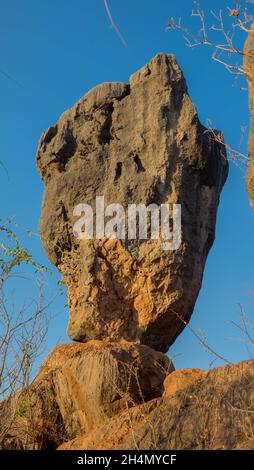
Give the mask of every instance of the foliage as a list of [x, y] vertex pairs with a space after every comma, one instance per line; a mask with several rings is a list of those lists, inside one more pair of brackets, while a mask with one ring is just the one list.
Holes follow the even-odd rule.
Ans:
[[[23, 389], [29, 384], [31, 372], [34, 362], [39, 354], [48, 329], [49, 319], [47, 308], [49, 303], [44, 300], [43, 290], [44, 286], [44, 280], [43, 273], [49, 270], [34, 260], [30, 252], [23, 246], [14, 230], [12, 221], [0, 220], [0, 341], [0, 398], [7, 396], [12, 396], [19, 388]], [[16, 302], [13, 297], [15, 292], [15, 288], [18, 282], [22, 282], [23, 279], [33, 283], [32, 291], [35, 292], [35, 297], [30, 301], [23, 299], [21, 306], [16, 307]], [[21, 273], [18, 269], [22, 269]]]

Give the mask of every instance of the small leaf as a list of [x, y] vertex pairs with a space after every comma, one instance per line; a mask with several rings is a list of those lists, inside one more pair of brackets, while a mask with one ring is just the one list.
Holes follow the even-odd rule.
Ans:
[[238, 17], [239, 15], [239, 14], [238, 10], [234, 9], [232, 9], [229, 14], [230, 17]]
[[173, 28], [173, 24], [172, 21], [169, 21], [167, 25], [166, 32], [168, 29], [172, 29]]

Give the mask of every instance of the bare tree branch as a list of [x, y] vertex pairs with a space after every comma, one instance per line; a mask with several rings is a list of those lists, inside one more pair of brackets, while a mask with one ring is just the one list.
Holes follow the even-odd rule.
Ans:
[[104, 0], [104, 3], [107, 14], [110, 21], [110, 23], [112, 27], [115, 31], [120, 40], [124, 46], [128, 49], [128, 45], [121, 33], [119, 29], [115, 23], [112, 17], [112, 15], [108, 5], [108, 1], [106, 0]]

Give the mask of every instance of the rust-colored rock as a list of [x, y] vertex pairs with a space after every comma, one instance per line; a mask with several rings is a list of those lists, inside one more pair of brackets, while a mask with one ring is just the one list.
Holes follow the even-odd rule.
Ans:
[[249, 90], [250, 113], [251, 117], [251, 124], [249, 136], [249, 155], [250, 159], [249, 164], [246, 175], [246, 185], [249, 198], [252, 209], [254, 210], [254, 24], [253, 24], [245, 45], [244, 52], [244, 69], [246, 73], [246, 77], [248, 82]]
[[206, 376], [207, 372], [200, 369], [180, 369], [182, 370], [177, 370], [173, 372], [167, 376], [164, 382], [164, 388], [163, 397], [173, 396], [174, 394], [185, 389], [195, 382], [196, 382], [202, 379]]
[[112, 449], [129, 450], [167, 450], [171, 449], [184, 450], [233, 450], [246, 449], [253, 450], [254, 410], [254, 360], [215, 369], [211, 371], [185, 389], [171, 396], [156, 399], [143, 405], [132, 408], [129, 413], [123, 413], [115, 418], [110, 419], [105, 425], [95, 429], [90, 433], [64, 444], [58, 448], [62, 450], [107, 450]]
[[0, 440], [0, 450], [29, 450], [54, 449], [59, 445], [69, 439], [69, 436], [74, 436], [74, 434], [69, 434], [63, 421], [56, 398], [53, 376], [53, 373], [48, 373], [43, 380], [39, 379], [30, 385], [27, 389], [23, 389], [17, 392], [11, 397], [6, 399], [0, 403], [0, 423], [1, 427]]
[[[214, 240], [217, 208], [221, 190], [226, 179], [228, 170], [224, 147], [214, 140], [213, 135], [200, 124], [196, 111], [189, 97], [184, 77], [173, 55], [159, 54], [130, 78], [130, 84], [120, 83], [106, 83], [98, 86], [85, 95], [73, 108], [63, 114], [56, 126], [50, 128], [42, 135], [37, 154], [37, 167], [45, 185], [40, 227], [43, 244], [49, 258], [59, 269], [68, 288], [68, 298], [70, 313], [68, 333], [73, 340], [84, 342], [94, 339], [109, 338], [113, 341], [123, 338], [129, 341], [138, 341], [164, 353], [190, 319], [201, 284], [206, 258]], [[77, 218], [73, 216], [73, 208], [80, 203], [88, 203], [94, 208], [96, 196], [105, 196], [105, 206], [111, 203], [121, 203], [126, 210], [128, 204], [175, 203], [182, 204], [182, 243], [176, 251], [163, 251], [160, 240], [75, 240], [72, 228]]]
[[97, 341], [91, 341], [85, 344], [66, 344], [55, 347], [43, 363], [39, 374], [29, 388], [0, 404], [0, 421], [6, 435], [2, 442], [0, 435], [0, 448], [43, 449], [55, 447], [65, 440], [76, 437], [97, 427], [109, 418], [140, 403], [145, 402], [161, 395], [163, 390], [163, 382], [167, 374], [175, 369], [167, 356], [148, 347], [123, 341], [116, 343]]
[[69, 433], [80, 434], [81, 430], [87, 431], [98, 425], [107, 418], [118, 413], [128, 405], [130, 407], [138, 403], [160, 396], [163, 389], [163, 382], [168, 372], [172, 372], [173, 366], [169, 358], [162, 353], [153, 350], [147, 346], [130, 343], [123, 341], [115, 343], [99, 341], [91, 341], [84, 344], [68, 344], [56, 347], [50, 354], [42, 366], [40, 376], [35, 380], [40, 381], [46, 375], [53, 372], [56, 397], [62, 416]]

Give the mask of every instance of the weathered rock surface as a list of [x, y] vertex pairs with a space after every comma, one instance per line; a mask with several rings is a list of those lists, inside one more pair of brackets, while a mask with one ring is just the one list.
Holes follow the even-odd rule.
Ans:
[[163, 383], [166, 375], [173, 370], [173, 365], [167, 356], [144, 345], [137, 345], [123, 341], [115, 344], [99, 341], [92, 341], [85, 344], [66, 344], [58, 346], [51, 352], [41, 367], [40, 373], [28, 389], [20, 394], [0, 404], [0, 421], [3, 429], [8, 422], [10, 429], [5, 430], [5, 438], [2, 443], [0, 438], [0, 448], [12, 448], [39, 449], [56, 447], [65, 440], [71, 439], [91, 430], [100, 425], [107, 419], [139, 403], [143, 403], [161, 395], [163, 390]]
[[250, 160], [248, 168], [246, 175], [246, 185], [252, 209], [254, 210], [254, 23], [247, 39], [244, 50], [244, 68], [245, 70], [249, 88], [250, 113], [251, 115], [251, 124], [249, 138], [249, 152]]
[[200, 450], [219, 449], [253, 449], [254, 413], [254, 360], [215, 369], [210, 372], [184, 390], [178, 392], [171, 396], [157, 399], [145, 404], [132, 408], [129, 413], [124, 413], [108, 421], [102, 426], [95, 429], [90, 433], [60, 446], [59, 450], [76, 450], [139, 449], [143, 450], [156, 449]]
[[173, 372], [167, 376], [164, 382], [164, 388], [163, 397], [173, 396], [176, 392], [181, 391], [185, 389], [195, 382], [196, 382], [204, 378], [208, 373], [200, 369], [180, 369], [182, 370], [177, 370]]
[[[220, 193], [227, 176], [228, 168], [224, 149], [200, 123], [195, 108], [189, 98], [184, 78], [174, 56], [159, 54], [130, 78], [130, 84], [120, 83], [106, 83], [98, 86], [85, 95], [73, 108], [63, 114], [58, 123], [44, 133], [39, 144], [37, 156], [37, 167], [45, 185], [40, 227], [43, 243], [49, 259], [58, 267], [68, 288], [68, 299], [70, 310], [68, 333], [72, 339], [83, 342], [93, 339], [102, 339], [108, 337], [112, 340], [123, 338], [130, 341], [138, 341], [165, 352], [189, 320], [200, 288], [206, 257], [214, 241], [216, 214]], [[73, 216], [73, 208], [80, 203], [90, 204], [94, 209], [96, 196], [105, 196], [105, 206], [111, 203], [121, 203], [126, 210], [128, 204], [179, 203], [182, 208], [182, 245], [175, 251], [163, 251], [160, 240], [121, 241], [117, 240], [75, 240], [72, 227], [77, 218]]]
[[44, 375], [44, 380], [39, 379], [28, 387], [28, 389], [24, 389], [18, 392], [11, 397], [6, 399], [0, 403], [0, 450], [30, 450], [53, 449], [69, 438], [69, 434], [66, 430], [56, 398], [53, 374]]

